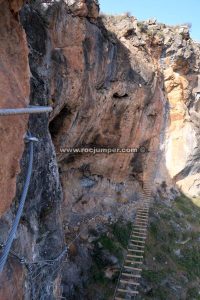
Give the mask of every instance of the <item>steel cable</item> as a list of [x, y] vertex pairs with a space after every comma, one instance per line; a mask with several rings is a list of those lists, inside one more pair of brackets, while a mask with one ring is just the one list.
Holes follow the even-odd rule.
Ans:
[[24, 206], [28, 191], [30, 183], [32, 171], [33, 163], [33, 144], [35, 140], [35, 139], [30, 136], [27, 136], [27, 138], [29, 142], [29, 162], [26, 179], [25, 183], [21, 197], [19, 204], [18, 210], [10, 232], [7, 240], [3, 249], [3, 252], [1, 256], [0, 257], [0, 274], [3, 270], [8, 257], [12, 244], [16, 234], [20, 219], [22, 215]]

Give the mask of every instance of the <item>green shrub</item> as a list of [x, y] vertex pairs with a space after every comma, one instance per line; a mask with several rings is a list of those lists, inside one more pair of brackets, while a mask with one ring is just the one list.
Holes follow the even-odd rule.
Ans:
[[183, 267], [189, 276], [191, 278], [200, 277], [200, 251], [199, 253], [200, 248], [196, 246], [195, 247], [193, 246], [194, 247], [183, 249], [182, 250], [182, 256], [179, 260], [179, 264]]
[[130, 222], [127, 224], [125, 224], [117, 222], [112, 227], [113, 234], [120, 244], [125, 248], [127, 247], [131, 231], [132, 227]]

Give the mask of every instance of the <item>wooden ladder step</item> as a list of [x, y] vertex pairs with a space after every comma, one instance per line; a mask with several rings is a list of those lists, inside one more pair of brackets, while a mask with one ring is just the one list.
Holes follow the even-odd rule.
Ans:
[[140, 284], [136, 282], [123, 280], [124, 279], [120, 279], [120, 282], [126, 284], [133, 284], [131, 285], [139, 286]]
[[135, 221], [135, 225], [137, 222], [138, 224], [147, 225], [148, 223], [148, 219], [147, 221], [141, 220], [136, 219]]
[[139, 235], [131, 234], [131, 238], [139, 238], [145, 240], [146, 238], [147, 237]]
[[144, 225], [148, 224], [148, 221], [143, 221], [136, 219], [135, 222], [135, 224], [140, 224]]
[[125, 265], [124, 268], [127, 269], [133, 270], [136, 271], [140, 271], [141, 273], [142, 269], [140, 268], [136, 268], [128, 266]]
[[130, 243], [129, 246], [131, 247], [140, 248], [144, 248], [146, 246], [142, 245], [138, 245], [133, 243]]
[[141, 278], [141, 275], [137, 275], [129, 273], [122, 273], [123, 276], [135, 278]]
[[117, 289], [117, 292], [123, 293], [127, 293], [135, 295], [139, 294], [138, 293], [138, 291], [134, 291], [121, 289]]
[[[140, 233], [144, 233], [142, 232], [147, 230], [143, 228], [142, 227], [140, 231], [139, 230], [140, 228], [133, 228], [133, 232], [134, 230], [138, 230]], [[134, 227], [134, 223], [133, 226]]]
[[135, 227], [133, 228], [141, 231], [147, 233], [147, 230], [148, 226], [144, 226], [135, 224], [133, 226]]
[[147, 225], [148, 223], [148, 221], [143, 222], [142, 220], [135, 219], [135, 222], [134, 221], [133, 226], [137, 224], [134, 224], [137, 222], [138, 223], [142, 223], [142, 225]]
[[128, 250], [129, 252], [133, 252], [144, 253], [144, 250], [130, 249], [129, 247]]
[[127, 259], [126, 258], [125, 263], [129, 263], [134, 265], [137, 264], [141, 265], [144, 263], [141, 261], [135, 261]]
[[137, 227], [138, 227], [142, 230], [146, 230], [147, 227], [146, 226], [142, 226], [135, 224], [132, 226]]
[[140, 222], [136, 221], [138, 222], [135, 222], [133, 226], [138, 226], [143, 228], [147, 228], [148, 224], [149, 223], [144, 223]]
[[138, 240], [130, 239], [130, 242], [139, 243], [145, 244], [145, 241], [141, 240], [143, 241]]
[[134, 234], [132, 235], [137, 234], [142, 238], [143, 236], [143, 238], [147, 238], [147, 234], [143, 232], [135, 231], [131, 232]]
[[143, 259], [143, 256], [135, 255], [131, 254], [127, 254], [127, 257], [136, 258]]
[[[145, 221], [149, 219], [147, 218], [146, 220], [142, 219], [140, 219], [141, 221]], [[136, 217], [136, 220], [140, 220], [138, 219], [140, 218]]]

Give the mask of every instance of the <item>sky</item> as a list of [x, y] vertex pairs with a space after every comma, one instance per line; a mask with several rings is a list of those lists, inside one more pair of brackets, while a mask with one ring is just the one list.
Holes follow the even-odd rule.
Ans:
[[110, 14], [118, 14], [126, 12], [129, 12], [139, 20], [144, 20], [152, 18], [156, 18], [158, 22], [161, 22], [169, 25], [173, 25], [187, 23], [192, 23], [191, 33], [191, 37], [196, 41], [200, 42], [200, 0], [99, 0], [101, 11], [102, 12]]

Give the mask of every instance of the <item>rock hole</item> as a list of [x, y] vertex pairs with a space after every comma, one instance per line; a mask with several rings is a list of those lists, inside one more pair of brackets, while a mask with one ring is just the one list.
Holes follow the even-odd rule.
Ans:
[[70, 115], [71, 113], [70, 109], [66, 106], [63, 107], [63, 108], [57, 116], [50, 122], [49, 126], [49, 130], [53, 138], [54, 137], [59, 133], [59, 132], [63, 126], [64, 121], [66, 117]]
[[128, 94], [127, 93], [123, 94], [120, 94], [117, 92], [113, 94], [113, 98], [118, 99], [123, 98], [127, 98], [128, 96]]

